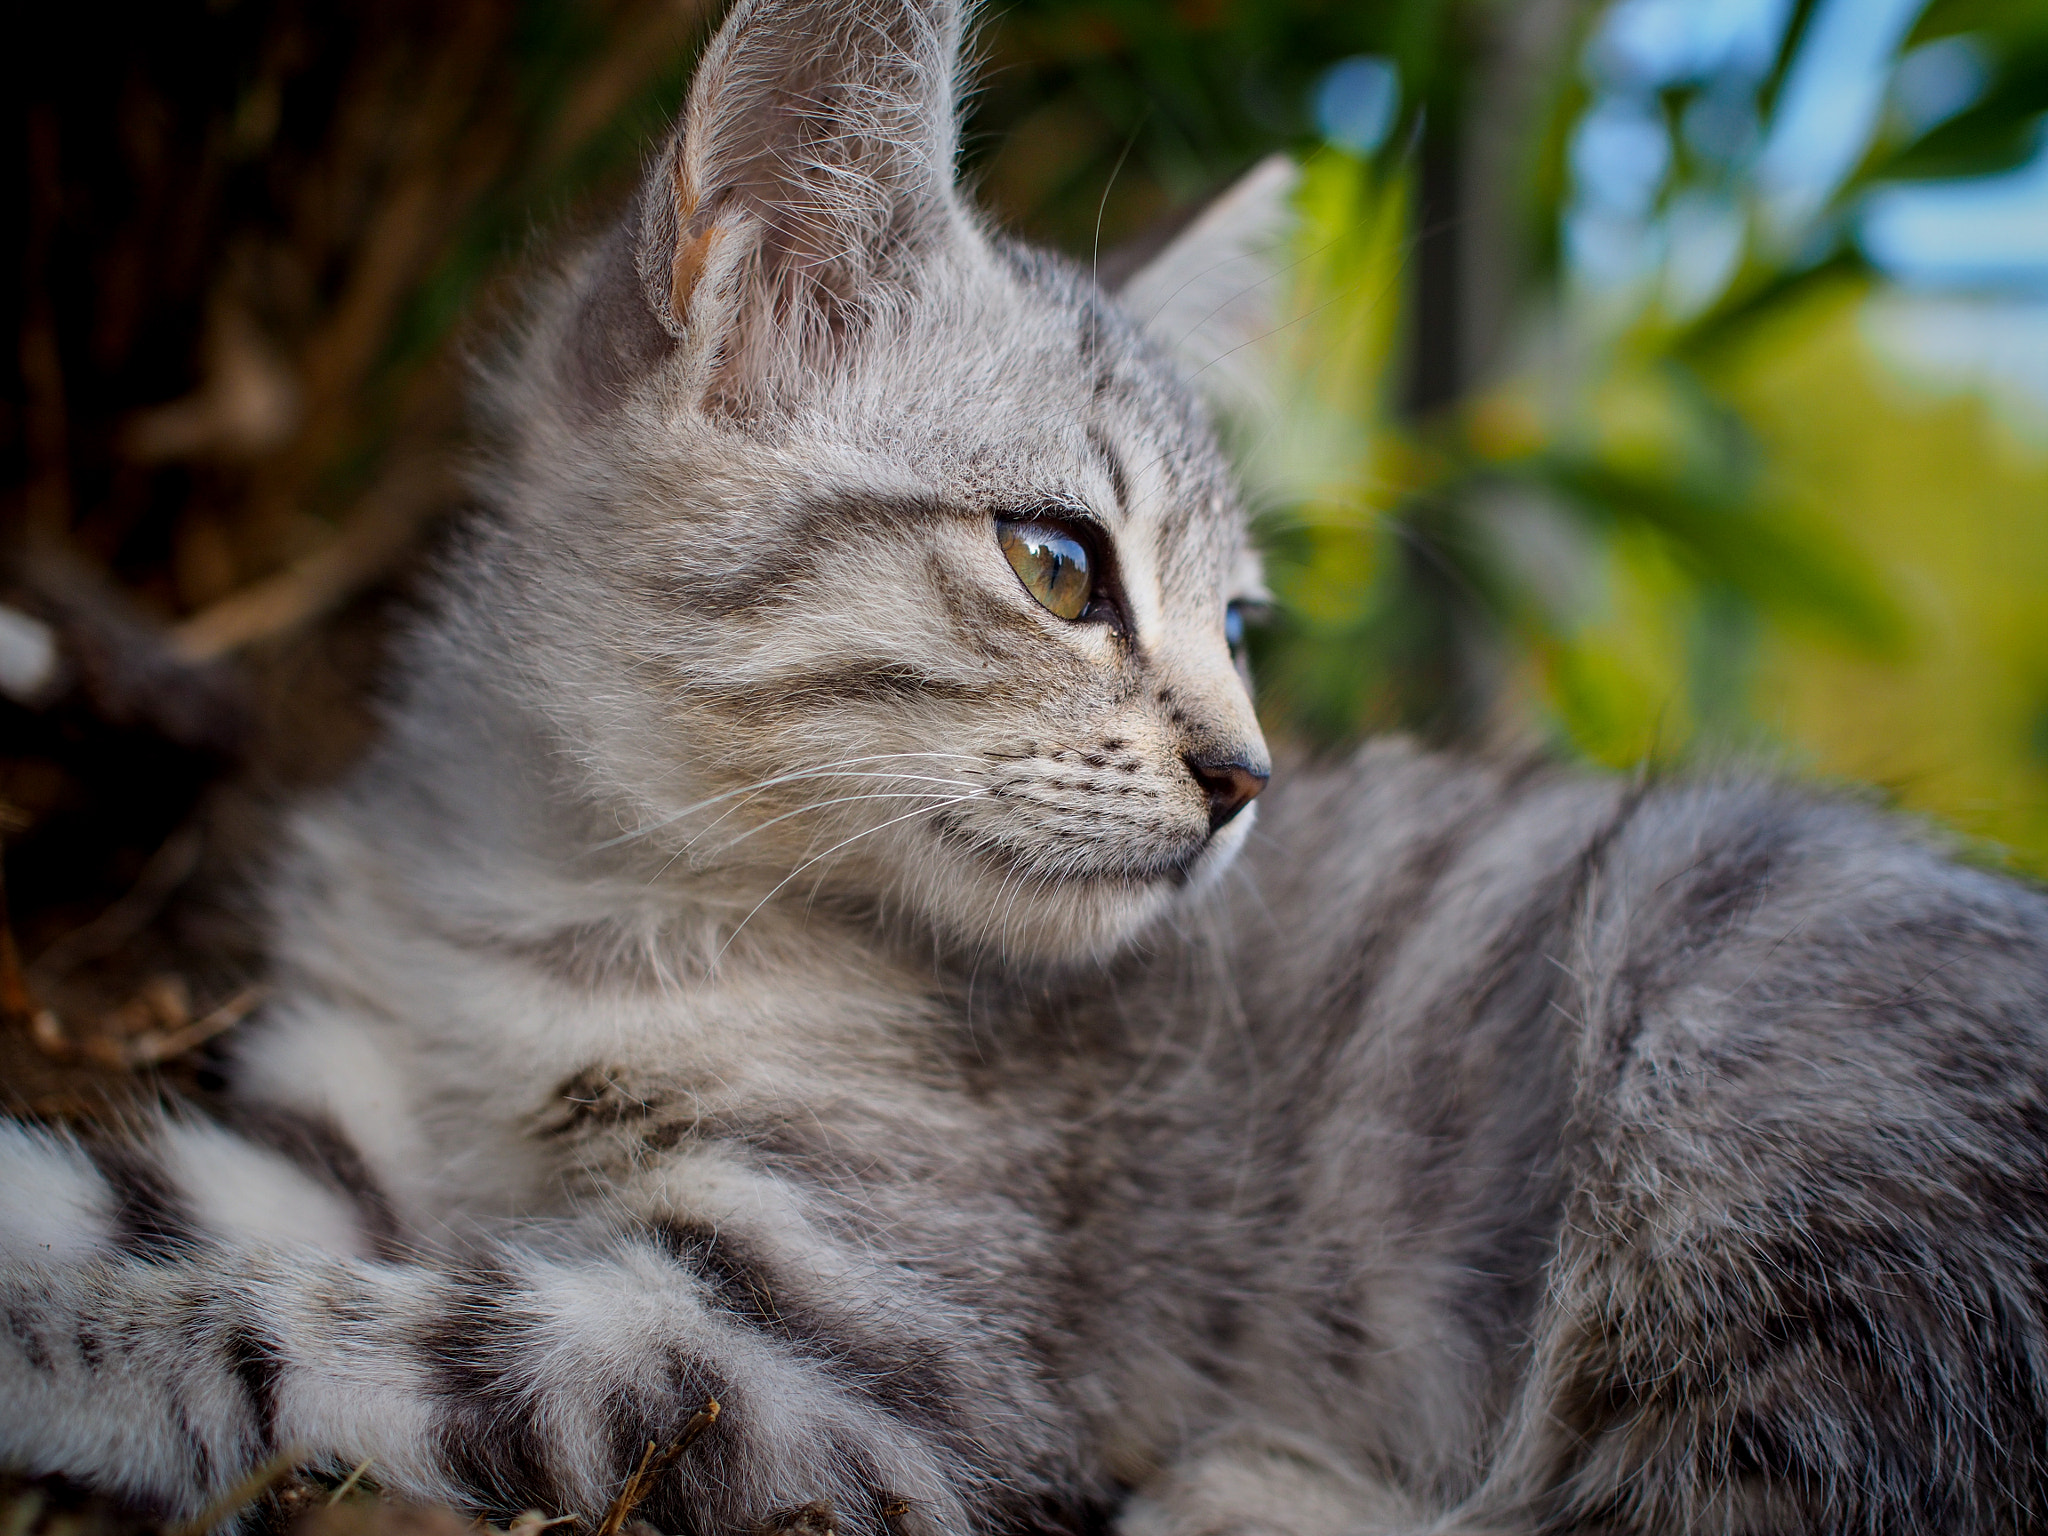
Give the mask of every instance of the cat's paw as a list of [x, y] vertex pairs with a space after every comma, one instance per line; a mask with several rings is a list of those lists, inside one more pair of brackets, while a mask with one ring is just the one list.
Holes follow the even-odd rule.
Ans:
[[965, 1536], [984, 1525], [959, 1492], [973, 1478], [945, 1448], [866, 1405], [850, 1402], [822, 1384], [784, 1379], [779, 1392], [737, 1382], [690, 1417], [679, 1431], [634, 1436], [642, 1448], [627, 1464], [609, 1508], [585, 1498], [591, 1516], [603, 1510], [607, 1524], [620, 1509], [655, 1529], [718, 1532], [728, 1536]]

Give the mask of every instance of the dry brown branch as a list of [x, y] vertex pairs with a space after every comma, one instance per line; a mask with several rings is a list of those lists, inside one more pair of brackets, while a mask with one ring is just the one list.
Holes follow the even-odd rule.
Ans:
[[263, 988], [250, 987], [243, 989], [217, 1008], [179, 1028], [146, 1032], [127, 1042], [120, 1053], [121, 1064], [131, 1069], [159, 1065], [194, 1049], [236, 1025], [256, 1007], [265, 994]]
[[[244, 571], [265, 572], [290, 555], [295, 521], [318, 500], [319, 485], [338, 465], [374, 443], [383, 412], [372, 384], [397, 332], [407, 303], [446, 252], [452, 236], [505, 171], [518, 145], [517, 130], [494, 71], [501, 67], [509, 9], [491, 0], [470, 0], [433, 46], [423, 73], [382, 55], [364, 61], [323, 165], [303, 196], [292, 254], [338, 257], [342, 275], [338, 291], [297, 346], [292, 362], [300, 407], [299, 428], [280, 450], [255, 465], [235, 521]], [[411, 416], [421, 393], [409, 387], [398, 415]], [[353, 556], [346, 546], [331, 553], [346, 566]], [[360, 224], [345, 213], [358, 205], [368, 215]], [[442, 376], [436, 387], [452, 393], [454, 379]]]
[[31, 199], [28, 240], [23, 263], [28, 299], [19, 335], [19, 368], [25, 391], [23, 433], [29, 461], [24, 496], [24, 532], [31, 542], [48, 547], [61, 541], [70, 521], [69, 432], [64, 373], [53, 306], [48, 291], [48, 266], [63, 200], [56, 116], [45, 107], [31, 110], [27, 124]]
[[412, 111], [392, 114], [406, 129], [391, 148], [402, 171], [396, 184], [382, 191], [370, 222], [357, 243], [347, 282], [324, 322], [302, 349], [303, 379], [307, 395], [310, 436], [320, 441], [334, 436], [334, 416], [343, 414], [389, 336], [394, 313], [444, 241], [447, 230], [467, 211], [468, 199], [451, 196], [458, 188], [447, 172], [498, 52], [506, 17], [501, 8], [471, 0], [453, 36], [444, 42], [426, 80], [402, 84], [418, 92]]
[[39, 1043], [45, 1031], [45, 1017], [53, 1027], [55, 1018], [38, 1005], [22, 966], [6, 903], [4, 876], [0, 876], [0, 1027], [29, 1030]]
[[721, 1410], [717, 1399], [710, 1399], [687, 1423], [677, 1440], [664, 1450], [658, 1450], [656, 1442], [649, 1441], [640, 1463], [613, 1501], [595, 1532], [595, 1536], [616, 1536], [635, 1510], [649, 1495], [660, 1478], [673, 1468], [685, 1451], [716, 1422]]
[[121, 433], [124, 451], [140, 463], [154, 463], [198, 457], [248, 458], [272, 450], [291, 438], [300, 417], [297, 377], [241, 303], [223, 293], [215, 299], [209, 319], [200, 388], [182, 398], [134, 413]]
[[135, 996], [101, 1020], [99, 1028], [88, 1034], [72, 1035], [52, 1008], [36, 1008], [28, 1018], [28, 1028], [36, 1046], [55, 1061], [82, 1060], [113, 1071], [132, 1071], [159, 1066], [187, 1053], [238, 1024], [263, 999], [263, 988], [244, 988], [220, 1006], [197, 1019], [191, 1018], [188, 989], [182, 977], [167, 975], [152, 978]]
[[151, 856], [129, 890], [91, 921], [60, 936], [38, 955], [32, 967], [37, 980], [47, 985], [59, 981], [81, 966], [111, 954], [154, 919], [177, 890], [191, 877], [201, 858], [204, 840], [198, 828], [187, 826], [176, 831]]
[[393, 567], [432, 515], [447, 506], [453, 493], [453, 475], [437, 454], [403, 458], [389, 469], [329, 543], [292, 565], [234, 593], [174, 627], [171, 642], [179, 654], [194, 662], [216, 659], [255, 642], [285, 634], [330, 613]]

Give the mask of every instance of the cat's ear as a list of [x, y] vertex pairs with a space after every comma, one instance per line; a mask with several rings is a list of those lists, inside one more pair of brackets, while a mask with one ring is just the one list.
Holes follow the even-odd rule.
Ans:
[[789, 398], [831, 369], [905, 290], [942, 241], [959, 238], [960, 212], [954, 189], [957, 81], [963, 21], [960, 0], [739, 0], [700, 61], [681, 123], [641, 191], [634, 230], [639, 288], [654, 319], [692, 364], [707, 395], [747, 409]]
[[1293, 199], [1300, 170], [1288, 156], [1276, 154], [1262, 161], [1198, 213], [1168, 244], [1114, 288], [1115, 297], [1153, 339], [1184, 361], [1199, 388], [1230, 416], [1261, 415], [1272, 408], [1273, 339], [1284, 325], [1293, 286], [1294, 236], [1298, 222]]

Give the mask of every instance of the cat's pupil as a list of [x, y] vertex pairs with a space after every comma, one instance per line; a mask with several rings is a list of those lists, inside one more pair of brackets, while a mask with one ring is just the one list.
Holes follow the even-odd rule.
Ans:
[[996, 520], [997, 539], [1004, 555], [1028, 592], [1047, 610], [1066, 620], [1079, 620], [1087, 613], [1093, 596], [1094, 583], [1088, 551], [1079, 539], [1056, 525], [1039, 520], [1000, 518]]
[[1225, 626], [1226, 640], [1231, 651], [1235, 654], [1242, 652], [1245, 641], [1245, 618], [1242, 606], [1237, 603], [1230, 603], [1226, 610]]

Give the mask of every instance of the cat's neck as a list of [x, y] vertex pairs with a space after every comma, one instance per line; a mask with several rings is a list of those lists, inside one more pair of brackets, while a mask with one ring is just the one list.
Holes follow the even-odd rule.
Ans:
[[[878, 917], [766, 860], [732, 855], [712, 838], [692, 847], [688, 828], [666, 825], [659, 809], [593, 790], [587, 769], [558, 734], [481, 666], [453, 664], [445, 653], [412, 672], [377, 749], [336, 795], [301, 818], [300, 840], [318, 883], [354, 909], [508, 956], [569, 957], [595, 982], [610, 967], [658, 971], [667, 981], [728, 982], [765, 969], [845, 976], [850, 969], [873, 970], [883, 952], [917, 944]], [[687, 797], [691, 764], [671, 768], [676, 798]]]
[[471, 702], [459, 715], [400, 715], [390, 738], [344, 789], [298, 817], [295, 858], [272, 890], [272, 944], [279, 989], [275, 1026], [244, 1050], [244, 1091], [307, 1102], [351, 1126], [357, 1106], [320, 1086], [358, 1057], [379, 1063], [377, 1080], [410, 1103], [437, 1106], [406, 1167], [381, 1170], [409, 1207], [521, 1213], [550, 1208], [564, 1171], [531, 1132], [584, 1077], [634, 1084], [647, 1096], [683, 1090], [703, 1117], [750, 1123], [789, 1093], [822, 1104], [836, 1090], [832, 1074], [924, 1071], [946, 1057], [954, 1013], [935, 974], [876, 938], [877, 926], [827, 904], [758, 897], [759, 879], [721, 890], [719, 869], [660, 868], [629, 841], [604, 847], [563, 763], [517, 737], [518, 720], [494, 719]]

